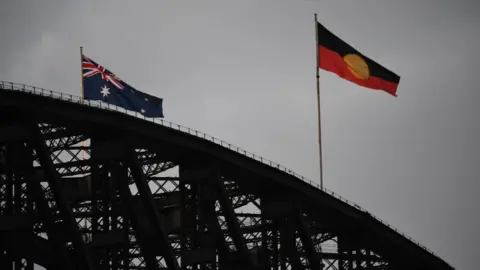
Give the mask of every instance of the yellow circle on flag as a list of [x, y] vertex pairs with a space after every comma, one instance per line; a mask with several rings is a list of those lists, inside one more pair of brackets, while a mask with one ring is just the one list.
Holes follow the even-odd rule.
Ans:
[[363, 58], [358, 55], [354, 54], [348, 54], [343, 57], [343, 58], [347, 65], [348, 70], [357, 78], [360, 79], [368, 79], [369, 75], [369, 70], [368, 66], [366, 62]]

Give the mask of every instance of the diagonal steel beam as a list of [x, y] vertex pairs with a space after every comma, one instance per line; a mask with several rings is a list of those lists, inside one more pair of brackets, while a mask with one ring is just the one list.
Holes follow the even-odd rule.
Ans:
[[179, 266], [172, 248], [162, 227], [159, 213], [155, 205], [150, 188], [146, 178], [141, 169], [140, 163], [134, 150], [126, 146], [124, 149], [125, 151], [125, 158], [129, 167], [130, 167], [132, 176], [138, 189], [143, 205], [147, 208], [148, 218], [156, 234], [155, 237], [162, 250], [163, 256], [166, 262], [168, 269], [174, 270], [179, 268]]
[[[279, 217], [280, 237], [280, 251], [282, 255], [283, 253], [284, 258], [288, 257], [293, 270], [301, 270], [305, 269], [301, 262], [296, 246], [295, 231], [295, 218], [292, 211], [284, 212], [283, 215]], [[287, 202], [291, 207], [291, 202]], [[281, 262], [284, 264], [285, 266], [285, 262]]]
[[216, 174], [213, 180], [215, 186], [217, 190], [217, 197], [219, 201], [222, 212], [225, 216], [229, 233], [231, 235], [236, 248], [240, 253], [246, 263], [250, 268], [254, 268], [254, 263], [252, 258], [249, 253], [246, 243], [241, 231], [240, 226], [234, 212], [233, 207], [226, 191], [223, 180]]
[[306, 252], [311, 269], [320, 270], [322, 269], [321, 260], [317, 255], [313, 243], [312, 239], [312, 235], [308, 227], [300, 206], [297, 202], [294, 206], [294, 214], [297, 220], [297, 226], [302, 244]]
[[[127, 176], [127, 168], [118, 162], [112, 162], [112, 178], [120, 195], [121, 200], [124, 208], [124, 214], [129, 221], [134, 233], [140, 247], [140, 250], [146, 263], [148, 269], [158, 269], [158, 262], [155, 257], [154, 253], [150, 245], [148, 245], [148, 240], [147, 236], [142, 233], [140, 229], [139, 219], [139, 215], [135, 211], [134, 207], [135, 203], [129, 187]], [[125, 230], [128, 228], [124, 228]]]
[[[13, 166], [17, 172], [17, 173], [22, 174], [26, 177], [27, 183], [27, 191], [35, 202], [38, 210], [41, 214], [41, 219], [48, 238], [58, 255], [60, 265], [66, 269], [74, 269], [74, 265], [72, 262], [67, 249], [56, 231], [55, 224], [55, 220], [44, 192], [39, 179], [35, 175], [33, 167], [33, 150], [24, 144], [18, 144], [14, 152], [18, 153], [20, 158], [18, 159], [21, 163]], [[20, 169], [23, 171], [17, 171]]]
[[215, 191], [207, 179], [202, 179], [197, 183], [194, 184], [198, 186], [198, 192], [201, 210], [205, 217], [205, 221], [212, 236], [219, 254], [219, 265], [220, 269], [226, 269], [223, 267], [230, 267], [231, 253], [227, 242], [225, 239], [224, 234], [221, 227], [218, 222], [217, 215], [215, 211], [215, 204], [216, 200]]
[[94, 269], [92, 260], [88, 250], [81, 236], [76, 222], [73, 216], [72, 211], [62, 191], [61, 184], [61, 179], [54, 166], [42, 135], [37, 124], [33, 122], [30, 127], [32, 138], [33, 147], [39, 160], [41, 165], [42, 165], [45, 176], [54, 194], [54, 197], [57, 203], [60, 213], [67, 228], [72, 235], [72, 241], [78, 256], [82, 260], [84, 269]]

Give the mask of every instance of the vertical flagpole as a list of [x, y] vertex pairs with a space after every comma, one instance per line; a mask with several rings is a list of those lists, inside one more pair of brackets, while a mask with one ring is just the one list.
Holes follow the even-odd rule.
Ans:
[[320, 182], [320, 186], [323, 190], [323, 172], [322, 149], [322, 139], [321, 124], [320, 91], [320, 76], [319, 72], [320, 62], [319, 45], [318, 26], [317, 14], [315, 12], [314, 16], [315, 20], [315, 31], [316, 43], [315, 47], [316, 55], [316, 79], [317, 95], [317, 99], [318, 121], [318, 136], [319, 154]]
[[[80, 46], [80, 68], [81, 86], [81, 93], [80, 100], [81, 104], [83, 104], [84, 98], [84, 91], [83, 74], [83, 68], [82, 64], [83, 60], [83, 48], [84, 47]], [[82, 149], [82, 160], [85, 160], [85, 151], [86, 150]], [[84, 149], [85, 147], [85, 141], [82, 141], [82, 145]]]
[[83, 104], [84, 95], [84, 91], [83, 76], [83, 69], [82, 65], [83, 59], [83, 48], [84, 47], [80, 46], [80, 69], [81, 85], [81, 103]]

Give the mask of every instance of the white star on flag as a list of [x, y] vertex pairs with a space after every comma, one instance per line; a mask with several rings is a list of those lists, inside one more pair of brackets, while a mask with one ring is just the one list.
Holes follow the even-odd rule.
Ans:
[[109, 90], [111, 89], [109, 88], [105, 85], [100, 89], [103, 89], [99, 92], [104, 96], [102, 97], [108, 97], [109, 93], [110, 94]]

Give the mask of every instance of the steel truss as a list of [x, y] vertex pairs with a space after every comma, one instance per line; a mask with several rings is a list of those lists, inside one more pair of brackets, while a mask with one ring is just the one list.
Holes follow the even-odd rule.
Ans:
[[323, 269], [327, 270], [374, 269], [405, 269], [401, 262], [380, 255], [371, 238], [364, 230], [342, 223], [333, 211], [307, 203], [298, 193], [293, 193], [270, 179], [266, 179], [244, 168], [236, 167], [206, 153], [182, 149], [175, 149], [163, 142], [143, 141], [117, 130], [109, 131], [95, 127], [89, 129], [76, 127], [75, 123], [64, 123], [39, 121], [34, 117], [17, 114], [15, 120], [4, 118], [1, 123], [0, 143], [0, 269], [34, 269], [34, 264], [47, 269], [283, 269]]

